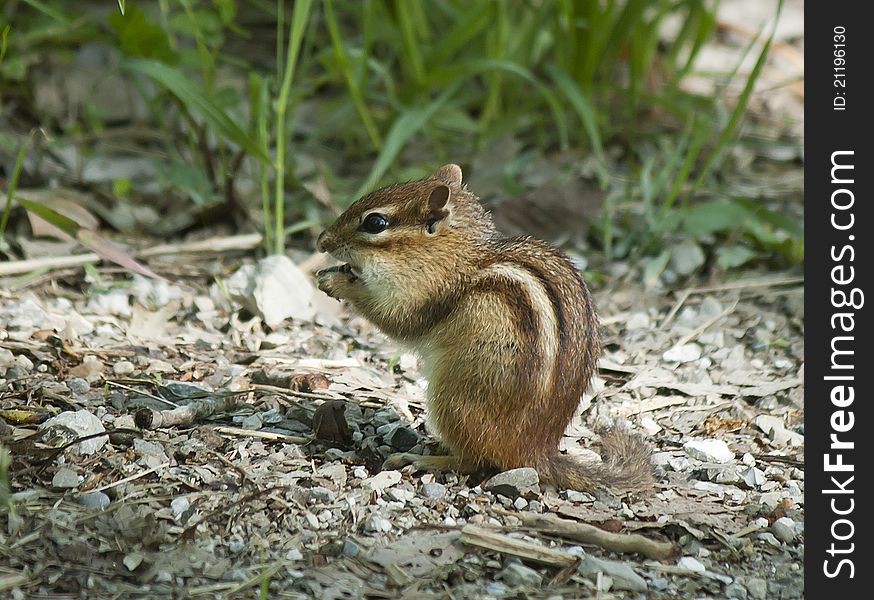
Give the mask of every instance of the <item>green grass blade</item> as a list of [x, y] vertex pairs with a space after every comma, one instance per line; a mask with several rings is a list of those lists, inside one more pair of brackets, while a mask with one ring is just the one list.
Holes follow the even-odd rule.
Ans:
[[479, 59], [465, 62], [459, 66], [459, 71], [467, 75], [500, 71], [517, 76], [535, 87], [549, 107], [554, 119], [558, 132], [561, 147], [565, 148], [569, 145], [567, 122], [562, 107], [555, 94], [546, 86], [528, 69], [514, 62], [508, 60], [488, 59]]
[[7, 184], [6, 197], [6, 201], [3, 213], [0, 219], [0, 241], [4, 240], [9, 217], [11, 211], [13, 196], [17, 187], [18, 180], [22, 169], [27, 147], [34, 134], [33, 130], [22, 142], [17, 154], [12, 173]]
[[399, 115], [392, 125], [386, 137], [385, 142], [367, 178], [353, 195], [354, 199], [360, 197], [369, 190], [373, 189], [393, 163], [405, 144], [412, 136], [423, 128], [433, 116], [457, 91], [460, 87], [462, 81], [458, 81], [449, 87], [433, 101], [426, 106], [413, 108], [406, 110]]
[[783, 0], [779, 0], [772, 30], [759, 55], [754, 67], [749, 76], [732, 112], [728, 122], [717, 140], [714, 148], [708, 157], [693, 185], [690, 194], [694, 192], [709, 173], [716, 161], [722, 154], [728, 143], [737, 129], [744, 115], [756, 82], [766, 61], [776, 31], [776, 27], [782, 10]]
[[274, 169], [275, 173], [273, 214], [274, 220], [274, 243], [273, 254], [281, 254], [284, 250], [284, 208], [285, 158], [287, 129], [286, 114], [293, 77], [305, 30], [312, 5], [312, 0], [297, 0], [294, 4], [291, 22], [289, 26], [289, 38], [284, 72], [278, 98], [275, 107], [275, 135], [276, 147]]
[[595, 110], [578, 86], [569, 75], [555, 65], [547, 65], [546, 70], [559, 89], [565, 96], [579, 116], [597, 159], [600, 186], [605, 187], [609, 181], [609, 175], [607, 171], [607, 163]]
[[324, 0], [325, 17], [335, 56], [340, 70], [346, 83], [350, 95], [364, 125], [371, 142], [377, 151], [382, 147], [382, 141], [375, 123], [365, 102], [363, 92], [359, 85], [359, 81], [353, 74], [350, 62], [334, 15], [332, 0]]
[[270, 157], [232, 118], [213, 102], [189, 77], [177, 69], [156, 61], [145, 59], [128, 59], [123, 64], [124, 68], [144, 74], [165, 87], [183, 103], [188, 109], [202, 117], [210, 126], [245, 150], [249, 155], [270, 163]]
[[81, 226], [73, 220], [66, 216], [61, 214], [54, 210], [41, 204], [16, 196], [15, 198], [18, 203], [28, 211], [38, 216], [59, 229], [71, 237], [75, 239]]

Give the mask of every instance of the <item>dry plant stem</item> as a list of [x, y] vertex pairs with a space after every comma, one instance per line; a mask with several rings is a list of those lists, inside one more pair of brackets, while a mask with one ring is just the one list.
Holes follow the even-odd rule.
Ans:
[[145, 391], [135, 389], [115, 381], [107, 380], [106, 384], [110, 386], [117, 387], [149, 398], [172, 407], [175, 409], [180, 407], [178, 405], [170, 401]]
[[739, 297], [734, 300], [731, 306], [730, 306], [719, 314], [712, 317], [693, 330], [674, 344], [674, 347], [678, 347], [687, 344], [696, 338], [716, 322], [732, 313], [735, 309], [739, 301]]
[[165, 427], [182, 426], [190, 425], [214, 414], [232, 411], [242, 405], [239, 394], [225, 397], [211, 398], [196, 401], [184, 406], [168, 410], [158, 411], [147, 408], [138, 410], [135, 414], [135, 422], [141, 429], [153, 429]]
[[170, 462], [166, 462], [154, 467], [143, 471], [112, 483], [101, 486], [89, 491], [88, 493], [94, 493], [104, 491], [131, 481], [133, 481], [142, 477], [170, 466]]
[[652, 540], [639, 534], [619, 534], [606, 531], [589, 524], [563, 519], [551, 514], [522, 513], [511, 513], [521, 519], [524, 525], [535, 528], [539, 531], [584, 543], [596, 545], [607, 550], [620, 553], [637, 553], [655, 560], [665, 560], [676, 554], [677, 548], [671, 543]]
[[737, 290], [747, 290], [755, 288], [764, 288], [777, 286], [792, 285], [805, 282], [803, 277], [790, 277], [786, 278], [743, 280], [719, 285], [686, 289], [677, 292], [678, 298], [665, 318], [659, 326], [664, 329], [673, 319], [679, 310], [691, 295], [696, 294], [724, 291]]
[[[262, 235], [257, 233], [226, 237], [176, 244], [163, 244], [134, 253], [135, 257], [140, 258], [181, 253], [220, 253], [227, 250], [248, 250], [256, 247], [261, 243]], [[40, 269], [57, 269], [83, 265], [88, 263], [99, 262], [103, 260], [97, 253], [86, 253], [68, 256], [48, 257], [43, 258], [4, 262], [0, 263], [0, 277], [25, 273]]]
[[234, 427], [220, 426], [214, 428], [217, 432], [235, 436], [245, 436], [274, 441], [281, 441], [289, 443], [303, 444], [311, 442], [311, 438], [295, 436], [291, 436], [270, 432], [244, 429]]
[[577, 564], [580, 558], [567, 552], [551, 549], [535, 543], [520, 540], [483, 528], [472, 525], [465, 525], [461, 531], [461, 540], [464, 544], [517, 557], [523, 560], [549, 566], [562, 568]]

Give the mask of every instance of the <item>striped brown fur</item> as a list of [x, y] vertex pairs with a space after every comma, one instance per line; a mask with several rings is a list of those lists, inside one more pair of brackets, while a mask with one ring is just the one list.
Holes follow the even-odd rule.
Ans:
[[[648, 447], [641, 439], [619, 428], [603, 434], [604, 462], [586, 464], [558, 454], [558, 444], [592, 376], [600, 350], [597, 319], [592, 297], [572, 262], [548, 244], [529, 238], [502, 238], [476, 197], [463, 186], [460, 168], [447, 164], [425, 180], [393, 185], [376, 191], [355, 202], [319, 238], [318, 247], [349, 265], [346, 270], [331, 269], [319, 273], [319, 287], [330, 295], [347, 301], [387, 334], [419, 351], [429, 381], [428, 402], [430, 417], [459, 465], [490, 466], [506, 469], [524, 466], [537, 467], [542, 479], [557, 486], [585, 490], [606, 487], [640, 491], [653, 483]], [[368, 219], [388, 225], [382, 230], [373, 230]], [[419, 463], [437, 464], [425, 456]]]

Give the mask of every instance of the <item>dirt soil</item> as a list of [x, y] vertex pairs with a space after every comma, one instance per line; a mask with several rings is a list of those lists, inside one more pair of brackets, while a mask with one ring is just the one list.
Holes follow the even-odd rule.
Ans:
[[628, 283], [619, 264], [595, 290], [604, 327], [605, 348], [598, 377], [561, 446], [590, 460], [598, 450], [598, 427], [608, 421], [627, 424], [652, 443], [659, 484], [653, 495], [623, 497], [542, 488], [530, 473], [510, 473], [497, 480], [443, 473], [380, 470], [381, 461], [392, 452], [438, 450], [425, 422], [424, 382], [414, 355], [401, 351], [367, 323], [317, 292], [310, 317], [284, 320], [271, 330], [232, 302], [207, 275], [228, 274], [240, 264], [223, 259], [178, 258], [171, 282], [113, 276], [108, 268], [98, 280], [62, 271], [17, 285], [0, 285], [0, 441], [9, 450], [9, 494], [0, 495], [0, 596], [14, 598], [582, 598], [803, 598], [803, 289], [798, 277], [749, 273], [733, 280], [670, 291]]

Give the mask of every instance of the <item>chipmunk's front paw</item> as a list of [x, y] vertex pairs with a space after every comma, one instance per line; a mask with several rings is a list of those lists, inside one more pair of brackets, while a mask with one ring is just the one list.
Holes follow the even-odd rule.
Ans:
[[329, 296], [339, 300], [348, 296], [348, 291], [352, 285], [354, 285], [358, 278], [353, 272], [350, 265], [344, 264], [321, 270], [316, 275], [318, 288]]

